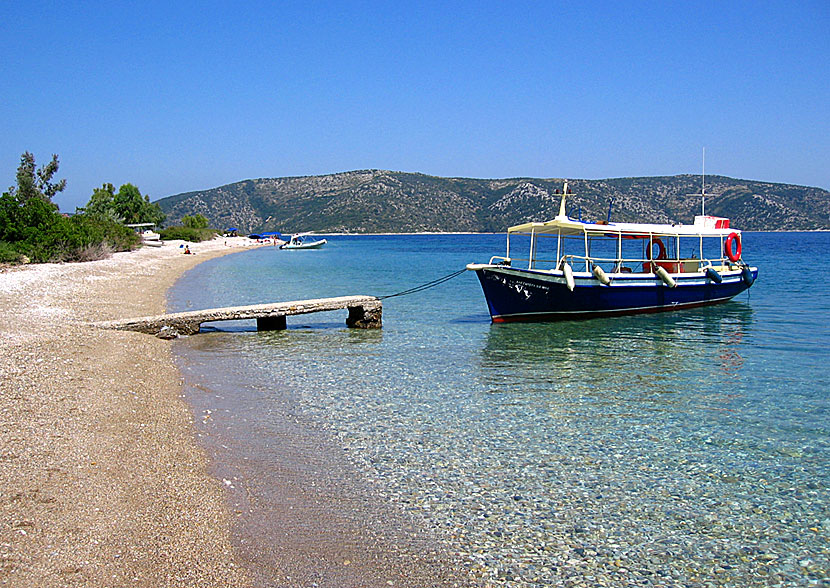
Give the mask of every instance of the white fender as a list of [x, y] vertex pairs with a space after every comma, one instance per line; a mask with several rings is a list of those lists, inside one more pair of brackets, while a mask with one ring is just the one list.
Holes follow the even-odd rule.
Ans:
[[604, 271], [599, 265], [594, 265], [592, 272], [595, 277], [604, 285], [609, 285], [611, 280]]
[[672, 288], [676, 287], [676, 282], [663, 267], [657, 265], [655, 272], [658, 277], [668, 286]]
[[571, 265], [567, 263], [562, 263], [562, 270], [564, 274], [567, 286], [570, 291], [573, 292], [575, 285], [573, 274], [573, 271]]

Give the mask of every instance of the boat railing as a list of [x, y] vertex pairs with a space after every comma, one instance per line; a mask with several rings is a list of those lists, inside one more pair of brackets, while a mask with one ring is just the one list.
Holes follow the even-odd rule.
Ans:
[[530, 258], [510, 258], [498, 256], [493, 256], [490, 260], [490, 265], [517, 265], [515, 266], [525, 265], [530, 269], [537, 269], [545, 264], [549, 264], [552, 266], [558, 265], [556, 259], [535, 258], [531, 260]]
[[589, 256], [565, 254], [559, 260], [538, 258], [532, 260], [525, 258], [511, 258], [495, 257], [491, 258], [490, 264], [509, 265], [516, 262], [528, 262], [530, 269], [549, 270], [561, 270], [563, 264], [567, 263], [577, 271], [581, 270], [590, 273], [595, 265], [612, 274], [627, 273], [653, 273], [657, 267], [661, 267], [670, 273], [693, 273], [704, 272], [709, 266], [719, 270], [728, 269], [737, 269], [737, 265], [724, 258], [676, 258], [654, 259], [629, 257], [625, 258]]

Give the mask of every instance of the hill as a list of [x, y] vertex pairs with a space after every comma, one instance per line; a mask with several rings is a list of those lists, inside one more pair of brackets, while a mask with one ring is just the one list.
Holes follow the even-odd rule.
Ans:
[[[317, 176], [251, 179], [207, 190], [179, 194], [158, 200], [170, 223], [177, 223], [183, 215], [202, 214], [217, 228], [237, 227], [244, 232], [267, 231], [295, 232], [302, 231], [368, 233], [403, 232], [502, 232], [508, 226], [532, 220], [549, 220], [557, 214], [563, 179], [512, 178], [501, 179], [441, 178], [422, 174], [374, 170], [364, 170]], [[830, 230], [830, 192], [819, 188], [735, 179], [722, 176], [707, 176], [706, 214], [729, 217], [741, 230]], [[612, 220], [669, 223], [690, 222], [700, 210], [700, 177], [695, 175], [589, 180], [568, 180], [574, 194], [568, 198], [568, 214], [594, 220], [605, 219], [612, 201]]]

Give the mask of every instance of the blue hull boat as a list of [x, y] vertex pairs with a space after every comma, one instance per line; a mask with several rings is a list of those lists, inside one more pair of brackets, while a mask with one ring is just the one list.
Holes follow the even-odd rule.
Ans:
[[[704, 276], [675, 276], [675, 287], [669, 287], [655, 276], [649, 278], [629, 275], [613, 276], [613, 281], [606, 286], [597, 286], [597, 278], [575, 276], [574, 290], [569, 289], [563, 276], [536, 270], [516, 270], [506, 267], [469, 267], [477, 272], [493, 322], [527, 322], [583, 319], [674, 310], [726, 302], [750, 287], [741, 270], [722, 274], [722, 281], [719, 285]], [[753, 281], [757, 276], [757, 269], [753, 268], [749, 279]]]
[[[677, 310], [725, 302], [751, 287], [758, 275], [758, 269], [743, 262], [740, 231], [729, 228], [729, 219], [702, 214], [690, 225], [590, 222], [570, 218], [565, 213], [565, 199], [569, 191], [565, 182], [559, 214], [552, 221], [521, 224], [507, 229], [507, 255], [492, 257], [487, 264], [468, 264], [467, 269], [475, 271], [480, 281], [493, 322], [515, 322], [569, 320]], [[520, 250], [528, 252], [526, 256], [512, 256], [518, 241], [523, 245]]]

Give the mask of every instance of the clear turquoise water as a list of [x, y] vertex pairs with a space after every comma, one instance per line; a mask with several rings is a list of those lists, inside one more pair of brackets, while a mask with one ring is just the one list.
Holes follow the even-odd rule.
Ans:
[[[288, 318], [288, 332], [255, 333], [253, 325], [237, 324], [183, 340], [176, 348], [186, 377], [192, 385], [188, 396], [202, 422], [221, 472], [265, 480], [282, 465], [269, 440], [285, 416], [332, 441], [350, 465], [349, 475], [427, 527], [474, 577], [499, 585], [795, 586], [828, 585], [830, 444], [830, 326], [830, 290], [819, 272], [820, 261], [830, 255], [830, 234], [744, 233], [744, 258], [760, 268], [760, 278], [749, 292], [722, 306], [663, 314], [553, 324], [491, 325], [476, 277], [470, 272], [423, 293], [385, 300], [382, 331], [346, 330], [345, 311]], [[503, 235], [416, 236], [332, 237], [322, 250], [289, 252], [267, 247], [197, 265], [170, 293], [170, 310], [356, 294], [386, 295], [429, 281], [503, 252]]]

